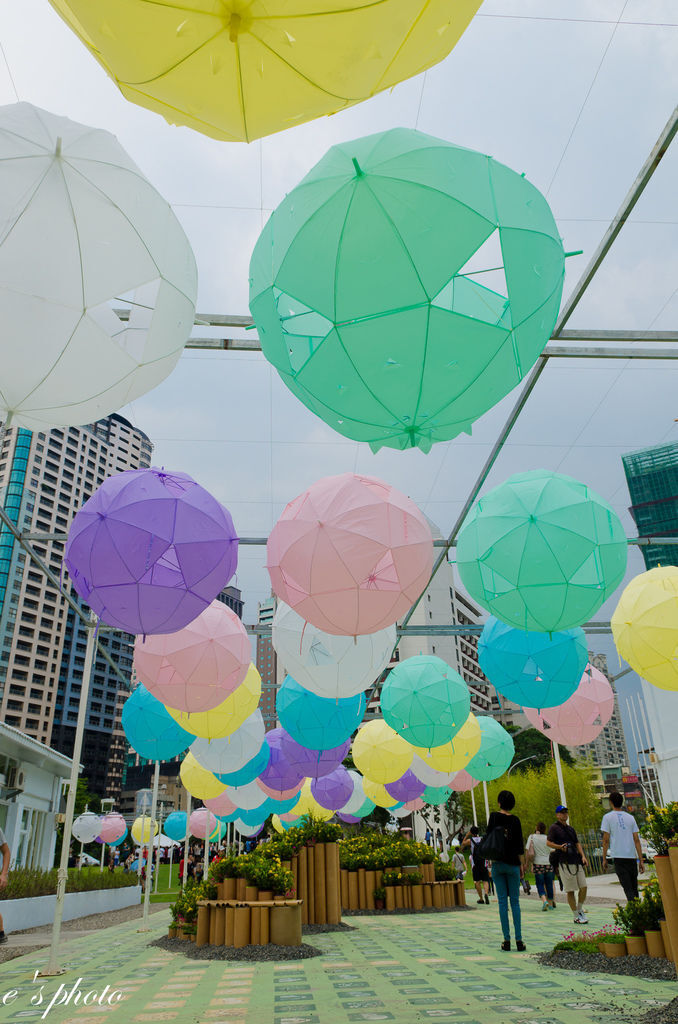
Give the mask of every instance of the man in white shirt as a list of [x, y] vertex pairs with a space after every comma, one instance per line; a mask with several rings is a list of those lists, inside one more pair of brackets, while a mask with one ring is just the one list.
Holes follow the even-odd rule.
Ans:
[[603, 871], [607, 870], [608, 849], [614, 864], [614, 869], [625, 893], [627, 901], [638, 898], [638, 871], [644, 872], [644, 865], [638, 827], [634, 817], [623, 809], [623, 795], [615, 792], [608, 795], [611, 810], [603, 816], [601, 824], [603, 860]]

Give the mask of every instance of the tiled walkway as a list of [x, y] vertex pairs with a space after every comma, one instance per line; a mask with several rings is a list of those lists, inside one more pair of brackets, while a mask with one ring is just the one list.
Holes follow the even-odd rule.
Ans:
[[[467, 912], [432, 915], [345, 919], [358, 926], [356, 931], [315, 936], [309, 940], [326, 954], [320, 958], [281, 964], [258, 964], [194, 961], [147, 946], [149, 935], [137, 933], [135, 921], [73, 941], [64, 947], [64, 960], [70, 970], [64, 977], [46, 981], [41, 1005], [30, 1005], [39, 988], [32, 980], [35, 971], [46, 959], [45, 949], [0, 966], [0, 1022], [46, 1020], [59, 1024], [92, 1024], [110, 1019], [115, 1024], [170, 1021], [180, 1024], [343, 1024], [350, 1022], [392, 1021], [401, 1024], [438, 1021], [461, 1024], [617, 1024], [675, 996], [677, 985], [548, 970], [521, 953], [501, 953], [496, 904]], [[564, 906], [544, 914], [536, 900], [522, 899], [525, 938], [531, 951], [548, 948], [570, 927], [571, 919]], [[42, 1017], [60, 984], [62, 999], [80, 977], [80, 991], [101, 993], [105, 986], [122, 993], [122, 1000], [110, 1008], [72, 1003], [55, 1005]], [[610, 922], [610, 910], [592, 909], [590, 928]], [[166, 931], [167, 911], [153, 916], [152, 938]], [[3, 1007], [2, 997], [13, 990], [19, 994]]]

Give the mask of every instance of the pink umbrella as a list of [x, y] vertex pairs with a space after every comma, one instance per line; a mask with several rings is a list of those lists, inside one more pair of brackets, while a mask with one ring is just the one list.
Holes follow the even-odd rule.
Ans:
[[466, 770], [462, 770], [457, 773], [449, 783], [450, 788], [454, 791], [461, 792], [466, 792], [471, 790], [479, 784], [479, 780], [474, 779]]
[[116, 812], [112, 812], [102, 817], [99, 835], [101, 842], [106, 843], [112, 843], [119, 839], [125, 834], [127, 826], [125, 820], [122, 815]]
[[214, 831], [217, 825], [217, 818], [208, 808], [202, 807], [194, 811], [191, 815], [189, 821], [189, 831], [194, 837], [204, 839], [210, 836]]
[[149, 691], [161, 702], [181, 711], [198, 712], [210, 710], [222, 703], [240, 684], [245, 677], [251, 658], [250, 642], [240, 619], [224, 604], [215, 600], [193, 621], [177, 632], [137, 638], [135, 645], [134, 666], [138, 676]]
[[[299, 793], [303, 784], [304, 779], [291, 788], [283, 790], [276, 789], [266, 784], [259, 778], [257, 784], [265, 794], [271, 798], [279, 801], [289, 799]], [[284, 817], [281, 815], [281, 819]]]
[[614, 693], [610, 684], [604, 674], [589, 664], [585, 670], [577, 690], [567, 701], [557, 707], [543, 709], [523, 708], [524, 713], [530, 723], [554, 742], [572, 746], [589, 743], [595, 740], [610, 719], [614, 710]]
[[270, 535], [267, 547], [267, 564], [274, 592], [303, 618], [325, 632], [336, 635], [360, 635], [373, 633], [390, 625], [407, 612], [429, 581], [433, 560], [433, 547], [430, 529], [423, 515], [410, 499], [390, 486], [374, 478], [347, 473], [319, 480], [287, 506]]
[[205, 800], [205, 807], [216, 815], [225, 816], [234, 814], [238, 809], [228, 796], [228, 790], [226, 787], [223, 792], [218, 796], [210, 799]]
[[419, 797], [405, 803], [402, 809], [409, 811], [417, 811], [422, 809], [425, 805], [423, 800]]

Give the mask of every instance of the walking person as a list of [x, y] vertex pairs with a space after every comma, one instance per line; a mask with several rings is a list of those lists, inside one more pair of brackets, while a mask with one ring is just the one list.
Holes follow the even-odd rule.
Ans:
[[554, 897], [554, 874], [550, 858], [551, 854], [547, 843], [545, 823], [540, 821], [536, 826], [535, 832], [528, 837], [526, 848], [527, 861], [532, 864], [538, 893], [542, 900], [542, 910], [547, 912], [550, 907], [555, 909], [556, 905]]
[[603, 871], [607, 870], [608, 849], [614, 864], [614, 869], [628, 901], [638, 898], [638, 873], [644, 871], [644, 863], [638, 828], [634, 816], [622, 809], [624, 800], [622, 793], [612, 792], [608, 798], [611, 808], [603, 817], [601, 822], [602, 842], [602, 861]]
[[521, 914], [519, 898], [521, 880], [524, 876], [525, 847], [520, 819], [512, 812], [515, 805], [515, 798], [512, 792], [503, 789], [497, 796], [499, 811], [491, 812], [487, 825], [487, 840], [494, 830], [500, 830], [499, 844], [502, 850], [492, 857], [492, 874], [498, 902], [500, 919], [504, 940], [501, 947], [502, 951], [511, 951], [510, 925], [508, 908], [510, 904], [517, 950], [522, 952], [526, 949], [522, 936]]
[[584, 907], [587, 891], [585, 868], [589, 866], [575, 829], [568, 823], [569, 811], [564, 805], [557, 805], [556, 810], [556, 822], [550, 827], [547, 837], [547, 846], [557, 852], [557, 869], [570, 907], [574, 916], [574, 923], [579, 924], [589, 923]]
[[489, 872], [484, 858], [479, 855], [477, 851], [481, 840], [478, 827], [474, 825], [462, 843], [462, 849], [469, 847], [473, 880], [478, 896], [477, 904], [489, 904]]
[[453, 869], [456, 871], [456, 880], [460, 881], [463, 880], [466, 874], [466, 861], [461, 851], [461, 847], [457, 845], [452, 860]]

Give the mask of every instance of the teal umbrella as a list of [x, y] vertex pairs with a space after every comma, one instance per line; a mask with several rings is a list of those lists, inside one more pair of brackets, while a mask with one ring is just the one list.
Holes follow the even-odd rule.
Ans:
[[342, 435], [369, 443], [375, 451], [382, 447], [430, 449], [434, 442], [454, 438], [513, 389], [528, 372], [550, 337], [558, 313], [564, 276], [564, 251], [548, 202], [528, 180], [488, 156], [403, 127], [334, 146], [272, 213], [254, 249], [250, 269], [250, 304], [266, 358], [275, 366], [285, 384], [305, 405]]
[[450, 796], [452, 791], [449, 787], [445, 786], [440, 787], [428, 786], [422, 794], [421, 798], [425, 803], [436, 806], [444, 804]]
[[466, 684], [459, 674], [439, 657], [426, 655], [417, 655], [399, 663], [389, 674], [382, 687], [381, 708], [385, 722], [414, 746], [429, 748], [445, 744], [453, 738], [467, 719], [470, 711], [470, 695]]
[[482, 781], [490, 781], [500, 777], [508, 770], [515, 754], [514, 742], [510, 734], [495, 719], [484, 716], [478, 716], [477, 721], [481, 731], [481, 744], [480, 749], [464, 770], [473, 778]]
[[562, 631], [585, 623], [619, 585], [625, 573], [627, 558], [627, 542], [621, 522], [609, 504], [581, 481], [542, 469], [515, 475], [480, 499], [470, 512], [458, 536], [456, 554], [461, 580], [471, 596], [501, 621], [520, 630], [548, 632]]

